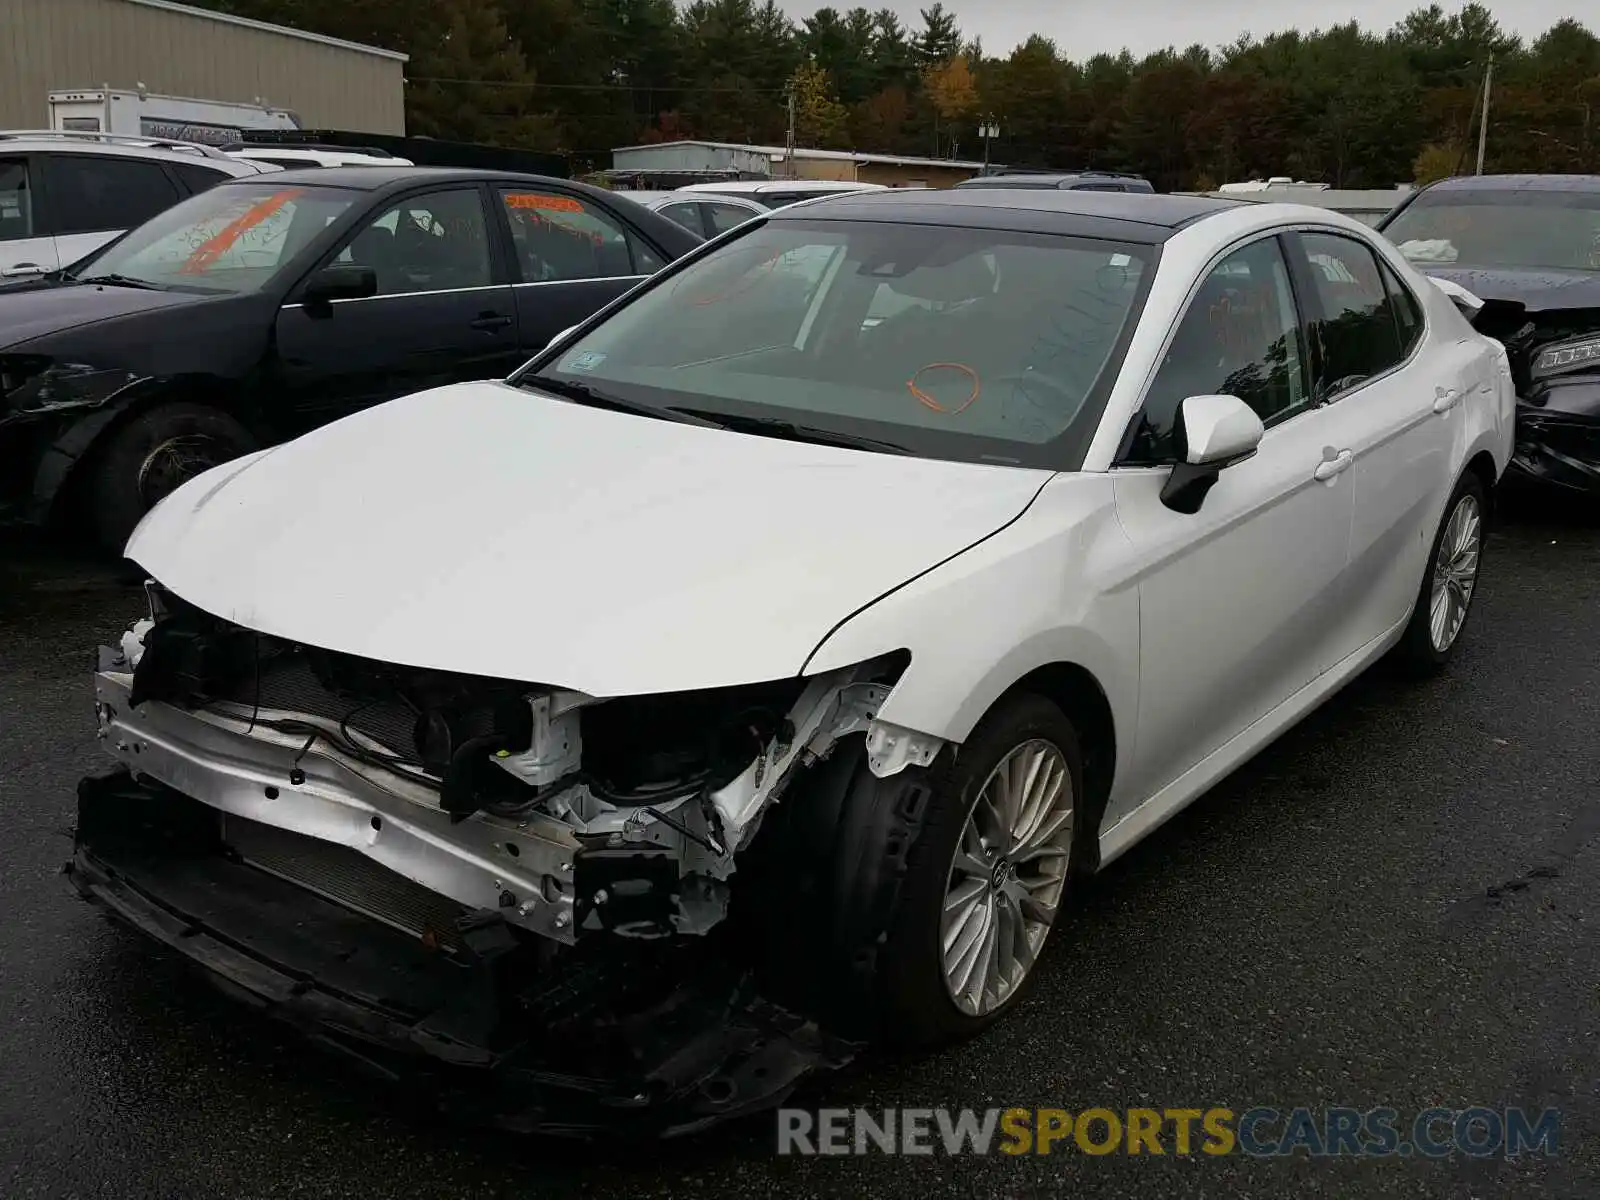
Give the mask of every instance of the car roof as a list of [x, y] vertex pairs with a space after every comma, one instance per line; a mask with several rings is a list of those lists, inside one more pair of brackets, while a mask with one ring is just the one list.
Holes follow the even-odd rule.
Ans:
[[414, 184], [491, 182], [556, 185], [592, 195], [609, 195], [614, 194], [575, 181], [524, 173], [464, 168], [438, 167], [373, 162], [368, 164], [321, 167], [287, 168], [274, 174], [273, 182], [318, 184], [367, 191], [397, 189]]
[[678, 190], [688, 192], [707, 192], [735, 194], [760, 194], [768, 192], [803, 192], [812, 191], [821, 193], [890, 190], [883, 185], [850, 181], [797, 179], [793, 180], [762, 180], [726, 181], [690, 184]]
[[[374, 164], [370, 165], [294, 168], [273, 172], [270, 183], [334, 187], [370, 193], [379, 199], [415, 186], [484, 183], [530, 188], [555, 188], [597, 201], [603, 209], [621, 207], [627, 214], [627, 221], [675, 258], [704, 240], [671, 220], [655, 213], [646, 205], [631, 201], [625, 206], [616, 198], [623, 194], [573, 180], [525, 173], [464, 168]], [[222, 182], [219, 188], [260, 181], [259, 177], [254, 180], [237, 179]]]
[[231, 158], [255, 161], [303, 162], [309, 165], [327, 166], [380, 164], [392, 166], [412, 166], [411, 160], [389, 155], [379, 155], [357, 150], [310, 148], [288, 145], [280, 147], [262, 147], [252, 146], [228, 149], [224, 152]]
[[1177, 195], [1042, 189], [950, 189], [918, 190], [892, 189], [819, 198], [775, 211], [768, 220], [873, 220], [1092, 236], [1152, 244], [1163, 242], [1178, 230], [1203, 218], [1240, 207], [1241, 201]]
[[1021, 172], [1007, 173], [1003, 172], [985, 176], [976, 176], [955, 186], [964, 187], [1015, 187], [1046, 188], [1059, 187], [1064, 183], [1084, 181], [1096, 181], [1113, 182], [1119, 181], [1149, 183], [1144, 177], [1130, 174], [1096, 171], [1045, 173]]
[[685, 202], [727, 204], [754, 213], [770, 211], [763, 205], [748, 196], [737, 193], [719, 192], [706, 193], [693, 189], [680, 189], [661, 194], [661, 203], [674, 202]]
[[166, 162], [199, 164], [233, 177], [255, 179], [266, 173], [278, 174], [272, 165], [238, 160], [209, 147], [160, 139], [140, 139], [129, 136], [80, 134], [72, 131], [57, 133], [49, 131], [0, 131], [0, 153], [52, 153], [87, 154], [103, 157], [126, 157]]
[[1502, 174], [1451, 177], [1434, 183], [1424, 190], [1431, 191], [1539, 191], [1575, 193], [1600, 192], [1600, 174]]

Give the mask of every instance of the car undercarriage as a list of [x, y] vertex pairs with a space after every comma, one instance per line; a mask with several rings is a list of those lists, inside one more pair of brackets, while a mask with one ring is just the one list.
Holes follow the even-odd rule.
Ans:
[[[273, 638], [210, 616], [150, 584], [151, 614], [101, 654], [95, 684], [99, 735], [120, 765], [83, 783], [72, 877], [80, 892], [208, 968], [213, 976], [389, 1075], [420, 1069], [495, 1123], [562, 1133], [630, 1124], [665, 1134], [775, 1101], [806, 1071], [848, 1060], [853, 1045], [763, 996], [736, 927], [737, 863], [751, 854], [768, 807], [847, 737], [862, 742], [862, 770], [881, 780], [932, 761], [943, 743], [875, 721], [875, 712], [906, 662], [903, 654], [817, 677], [670, 695], [599, 700], [573, 692], [373, 662]], [[492, 1075], [493, 1085], [454, 1086], [461, 1072]]]

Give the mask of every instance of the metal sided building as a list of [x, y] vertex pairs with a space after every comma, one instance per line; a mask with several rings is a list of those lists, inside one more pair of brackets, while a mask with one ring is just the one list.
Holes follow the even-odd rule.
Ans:
[[48, 93], [68, 89], [144, 87], [149, 93], [246, 104], [263, 103], [295, 112], [304, 127], [404, 135], [404, 54], [160, 0], [0, 0], [0, 128], [43, 128], [49, 125]]

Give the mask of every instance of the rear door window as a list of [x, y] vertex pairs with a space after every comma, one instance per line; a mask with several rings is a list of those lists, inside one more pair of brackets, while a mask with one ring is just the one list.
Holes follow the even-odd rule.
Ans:
[[505, 188], [500, 191], [523, 282], [556, 282], [628, 277], [653, 273], [661, 264], [619, 221], [581, 198], [560, 193]]
[[708, 202], [702, 206], [707, 214], [708, 232], [710, 236], [718, 235], [736, 227], [751, 219], [754, 213], [740, 206], [723, 202]]
[[1352, 238], [1326, 233], [1309, 233], [1298, 235], [1320, 311], [1312, 324], [1312, 336], [1319, 350], [1316, 394], [1319, 400], [1332, 398], [1397, 365], [1404, 358], [1395, 314], [1373, 250]]
[[62, 235], [131, 229], [175, 204], [180, 198], [178, 189], [159, 161], [130, 158], [117, 158], [75, 153], [56, 153], [45, 156], [49, 180], [51, 233]]
[[28, 161], [22, 158], [0, 158], [0, 242], [33, 237], [33, 216]]
[[1422, 334], [1423, 320], [1420, 302], [1389, 266], [1380, 259], [1379, 265], [1394, 313], [1400, 339], [1402, 355], [1408, 355]]

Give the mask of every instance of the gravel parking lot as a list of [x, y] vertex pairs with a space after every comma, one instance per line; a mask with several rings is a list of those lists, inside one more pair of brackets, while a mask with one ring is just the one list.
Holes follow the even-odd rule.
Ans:
[[68, 855], [75, 779], [99, 765], [88, 684], [92, 648], [141, 607], [141, 597], [93, 568], [13, 547], [0, 560], [0, 1071], [0, 1196], [108, 1198], [477, 1197], [572, 1192], [593, 1195], [1006, 1195], [1085, 1192], [1108, 1196], [1579, 1196], [1600, 1194], [1600, 522], [1521, 508], [1490, 539], [1478, 606], [1453, 672], [1418, 686], [1373, 671], [1107, 872], [1055, 939], [1026, 1006], [986, 1037], [936, 1056], [901, 1063], [876, 1059], [814, 1086], [799, 1102], [815, 1106], [1224, 1106], [1558, 1107], [1564, 1111], [1559, 1156], [1519, 1162], [1088, 1157], [1074, 1151], [1020, 1159], [774, 1158], [770, 1119], [663, 1148], [551, 1146], [447, 1128], [214, 993], [190, 973], [74, 898], [56, 871]]

